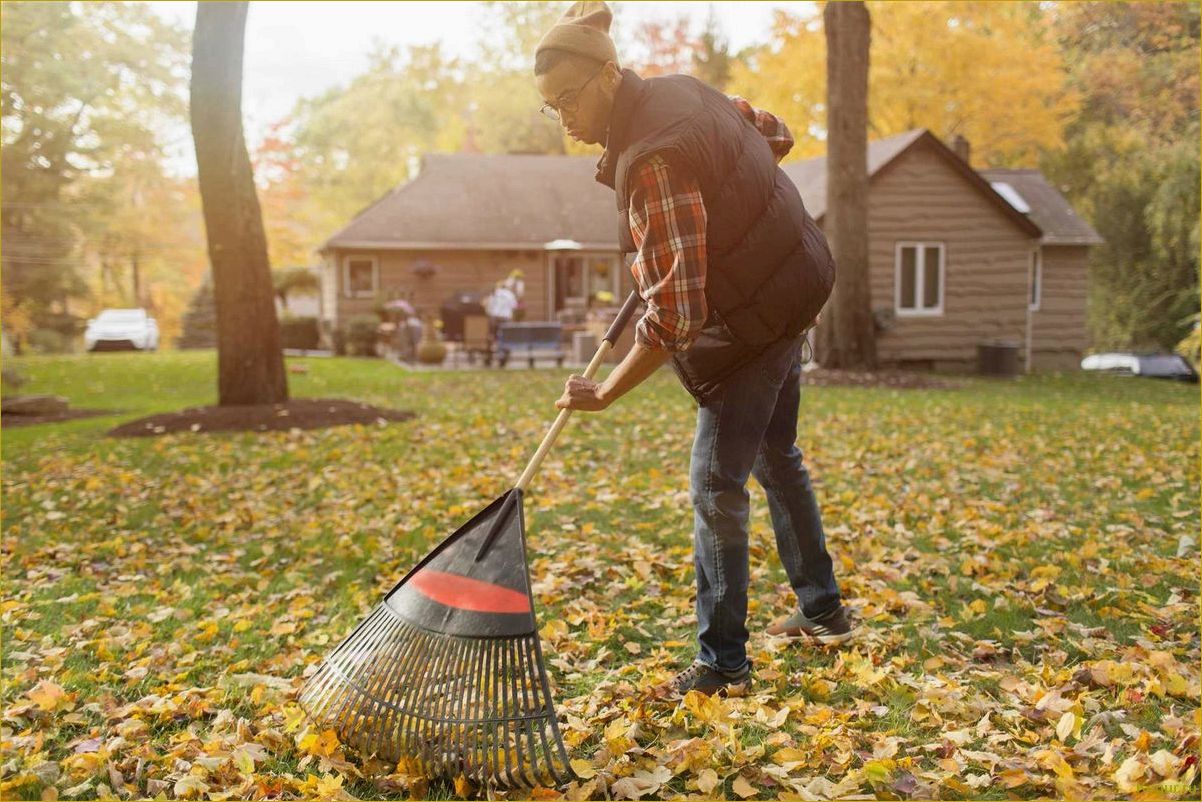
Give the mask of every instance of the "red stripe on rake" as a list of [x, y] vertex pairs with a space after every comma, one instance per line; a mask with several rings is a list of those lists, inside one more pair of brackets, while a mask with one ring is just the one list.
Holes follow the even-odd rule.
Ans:
[[508, 588], [458, 575], [442, 572], [428, 568], [420, 571], [410, 578], [409, 583], [425, 596], [443, 605], [463, 610], [488, 613], [529, 613], [531, 609], [528, 595]]

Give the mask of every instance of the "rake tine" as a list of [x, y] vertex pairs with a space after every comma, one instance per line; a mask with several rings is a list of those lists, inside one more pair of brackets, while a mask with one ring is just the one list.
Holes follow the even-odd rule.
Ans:
[[465, 723], [461, 758], [461, 769], [465, 777], [472, 778], [476, 759], [476, 751], [479, 746], [479, 712], [478, 708], [479, 698], [478, 691], [483, 657], [487, 641], [479, 640], [474, 643], [469, 671], [463, 695], [463, 705], [460, 714]]
[[439, 702], [438, 691], [441, 687], [442, 679], [451, 658], [454, 640], [444, 639], [437, 644], [438, 657], [429, 674], [426, 684], [426, 691], [421, 704], [421, 714], [423, 718], [421, 729], [421, 742], [420, 747], [427, 775], [436, 775], [440, 774], [439, 767], [433, 747], [437, 730], [437, 706]]
[[415, 667], [424, 655], [425, 642], [421, 632], [406, 623], [406, 637], [409, 642], [409, 647], [399, 662], [396, 677], [392, 683], [391, 701], [394, 706], [389, 728], [396, 736], [393, 744], [394, 748], [388, 754], [389, 761], [397, 763], [406, 750], [403, 740], [403, 732], [408, 720], [405, 704], [408, 696], [417, 683], [413, 681]]
[[414, 635], [421, 645], [415, 652], [405, 678], [405, 686], [399, 705], [401, 712], [399, 746], [401, 754], [397, 757], [406, 756], [418, 760], [415, 747], [417, 737], [415, 730], [418, 719], [415, 715], [418, 699], [424, 686], [421, 677], [428, 668], [431, 657], [432, 640], [424, 630], [416, 629]]
[[[521, 701], [521, 705], [518, 712], [521, 717], [518, 722], [518, 749], [520, 754], [524, 749], [528, 751], [520, 763], [524, 773], [529, 765], [530, 776], [528, 780], [533, 780], [536, 785], [538, 778], [535, 744], [533, 737], [533, 721], [529, 718], [531, 705], [525, 656], [525, 637], [514, 641], [515, 661], [518, 666], [516, 679]], [[526, 742], [523, 748], [523, 738]]]
[[425, 719], [425, 700], [430, 691], [431, 679], [435, 671], [435, 666], [441, 659], [441, 646], [431, 638], [427, 638], [428, 648], [425, 661], [418, 666], [420, 681], [414, 683], [414, 696], [410, 706], [406, 711], [410, 717], [408, 731], [409, 753], [418, 764], [422, 774], [428, 774], [428, 767], [423, 747], [423, 723]]
[[[346, 689], [341, 705], [333, 718], [334, 728], [343, 741], [344, 735], [344, 714], [350, 715], [354, 712], [356, 702], [363, 693], [352, 680], [355, 673], [353, 669], [349, 670], [344, 669], [340, 672], [343, 676], [343, 683]], [[381, 628], [381, 618], [373, 612], [373, 626], [369, 632], [365, 632], [364, 652], [374, 652]]]
[[418, 640], [413, 637], [413, 629], [400, 618], [402, 649], [398, 652], [394, 666], [384, 690], [384, 701], [388, 708], [380, 728], [381, 741], [376, 748], [381, 753], [387, 755], [388, 759], [395, 764], [394, 757], [386, 752], [390, 742], [384, 736], [393, 732], [399, 727], [399, 696], [408, 675], [408, 666], [419, 644]]
[[508, 784], [513, 785], [513, 757], [510, 753], [512, 739], [510, 733], [512, 718], [510, 714], [510, 663], [510, 644], [507, 640], [501, 643], [501, 651], [500, 655], [501, 663], [501, 722], [501, 748], [505, 750], [505, 779]]
[[455, 699], [462, 659], [467, 647], [465, 639], [456, 639], [450, 643], [450, 658], [439, 687], [441, 691], [440, 697], [437, 701], [437, 710], [433, 717], [436, 722], [433, 734], [432, 745], [439, 765], [449, 772], [448, 758], [450, 750], [449, 745], [454, 726], [449, 714]]
[[543, 731], [543, 737], [554, 781], [558, 784], [568, 783], [573, 777], [569, 759], [563, 744], [553, 704], [548, 675], [545, 671], [540, 641], [537, 636], [531, 639], [544, 703], [544, 708], [547, 719], [547, 725], [550, 729], [552, 745], [547, 745], [547, 733]]
[[474, 680], [474, 666], [479, 643], [476, 639], [465, 639], [465, 651], [462, 658], [460, 680], [454, 696], [454, 705], [451, 711], [455, 736], [450, 739], [449, 748], [454, 751], [456, 765], [460, 774], [467, 775], [467, 744], [469, 736], [468, 711], [468, 698], [471, 691], [471, 684]]
[[381, 741], [387, 719], [391, 711], [387, 704], [387, 693], [401, 656], [408, 642], [402, 637], [404, 632], [403, 621], [387, 613], [390, 620], [388, 644], [377, 680], [369, 694], [373, 700], [375, 714], [370, 725], [363, 734], [363, 750], [366, 755], [376, 755], [377, 744]]
[[499, 671], [499, 641], [489, 641], [486, 666], [487, 692], [484, 699], [486, 714], [486, 724], [483, 731], [484, 741], [486, 746], [482, 767], [482, 781], [500, 776], [500, 758], [497, 747], [497, 722], [500, 712], [498, 702], [499, 697], [497, 687]]
[[530, 688], [532, 708], [538, 711], [539, 718], [532, 721], [530, 735], [532, 752], [537, 755], [541, 755], [544, 764], [542, 776], [535, 768], [536, 775], [547, 780], [546, 785], [554, 785], [553, 755], [548, 746], [546, 736], [547, 722], [546, 718], [549, 711], [549, 705], [545, 704], [539, 692], [539, 666], [535, 658], [533, 647], [534, 638], [526, 638], [523, 643], [526, 663], [529, 672], [527, 676]]
[[384, 666], [384, 653], [391, 642], [391, 622], [386, 615], [380, 615], [381, 627], [373, 654], [374, 658], [371, 663], [366, 665], [362, 676], [355, 678], [363, 700], [351, 711], [343, 735], [344, 741], [349, 744], [356, 745], [369, 721], [375, 705], [375, 700], [373, 691], [378, 682]]
[[535, 784], [528, 774], [528, 762], [523, 743], [526, 726], [526, 705], [525, 680], [523, 668], [520, 662], [520, 639], [512, 639], [509, 644], [511, 665], [511, 687], [514, 692], [514, 712], [513, 729], [515, 758], [519, 777], [524, 785], [531, 787]]

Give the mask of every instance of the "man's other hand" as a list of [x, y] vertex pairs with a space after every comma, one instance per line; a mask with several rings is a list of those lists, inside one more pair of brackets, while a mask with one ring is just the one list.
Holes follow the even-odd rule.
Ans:
[[564, 393], [554, 406], [560, 409], [568, 409], [584, 411], [600, 411], [607, 408], [609, 401], [602, 395], [601, 384], [579, 375], [571, 375], [565, 384]]

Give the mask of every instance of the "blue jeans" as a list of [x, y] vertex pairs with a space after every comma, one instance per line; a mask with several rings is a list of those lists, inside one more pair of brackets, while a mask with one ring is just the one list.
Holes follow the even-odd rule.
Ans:
[[694, 538], [699, 659], [715, 669], [738, 672], [746, 663], [749, 568], [748, 530], [749, 498], [745, 483], [752, 474], [765, 489], [779, 555], [804, 615], [813, 620], [841, 606], [840, 593], [826, 547], [820, 513], [801, 451], [795, 445], [800, 394], [800, 351], [804, 337], [782, 339], [727, 378], [699, 409], [691, 458], [690, 491], [695, 520]]

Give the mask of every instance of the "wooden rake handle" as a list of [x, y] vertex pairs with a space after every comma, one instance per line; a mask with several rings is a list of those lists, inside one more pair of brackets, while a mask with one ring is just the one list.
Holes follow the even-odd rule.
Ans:
[[[516, 484], [514, 492], [508, 494], [492, 523], [474, 559], [478, 563], [489, 550], [497, 536], [516, 508], [523, 493], [570, 417], [572, 410], [562, 409]], [[598, 349], [583, 374], [585, 378], [592, 379], [605, 357], [612, 349], [614, 344], [638, 306], [640, 299], [636, 291], [632, 291], [605, 335]]]
[[[603, 339], [600, 345], [583, 374], [585, 378], [592, 379], [637, 308], [640, 301], [637, 291], [632, 291], [627, 298]], [[515, 485], [516, 490], [524, 491], [539, 468], [543, 460], [567, 422], [573, 410], [562, 409]]]

